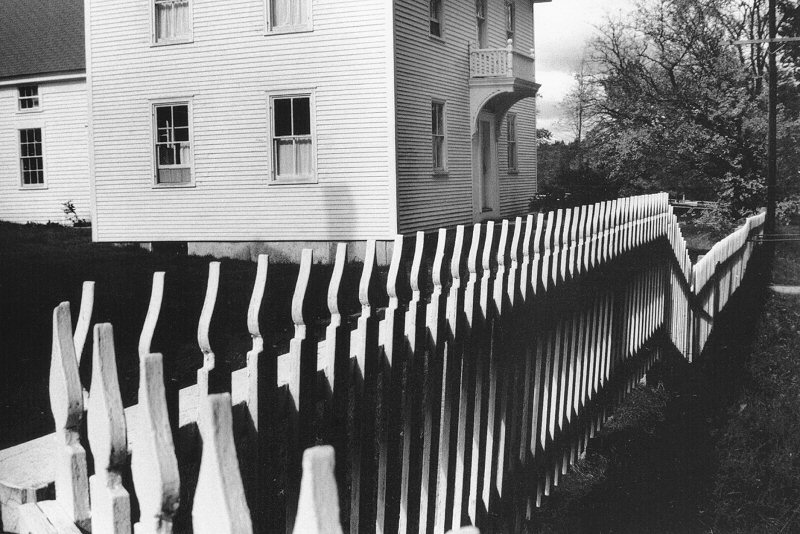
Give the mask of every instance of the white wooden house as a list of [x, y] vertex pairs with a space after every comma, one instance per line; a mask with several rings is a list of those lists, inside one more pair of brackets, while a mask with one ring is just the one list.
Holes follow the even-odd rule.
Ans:
[[393, 238], [397, 234], [523, 213], [536, 187], [535, 95], [532, 0], [86, 0], [88, 83], [90, 118], [94, 236], [97, 241], [134, 242], [188, 242], [190, 252], [249, 256], [269, 244]]
[[64, 203], [72, 201], [78, 218], [90, 219], [86, 83], [85, 78], [83, 0], [3, 0], [0, 4], [0, 219], [17, 222], [65, 222]]

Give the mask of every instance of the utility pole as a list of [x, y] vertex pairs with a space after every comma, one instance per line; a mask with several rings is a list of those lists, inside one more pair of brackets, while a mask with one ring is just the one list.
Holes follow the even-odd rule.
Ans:
[[767, 203], [765, 226], [765, 234], [775, 234], [776, 183], [777, 167], [777, 141], [777, 76], [776, 55], [777, 47], [776, 38], [777, 34], [776, 15], [776, 0], [769, 0], [768, 9], [769, 42], [768, 47], [769, 78], [768, 97], [768, 162], [766, 191]]

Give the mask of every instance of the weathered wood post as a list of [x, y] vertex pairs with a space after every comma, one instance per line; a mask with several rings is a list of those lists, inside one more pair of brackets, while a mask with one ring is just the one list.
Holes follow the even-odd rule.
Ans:
[[339, 534], [343, 532], [340, 524], [337, 487], [334, 475], [335, 467], [335, 453], [332, 446], [318, 446], [307, 449], [303, 454], [303, 469], [294, 534]]
[[192, 511], [193, 529], [196, 534], [252, 534], [252, 524], [239, 469], [233, 437], [232, 410], [230, 393], [206, 395], [199, 400], [203, 405], [198, 411], [199, 415], [198, 424], [203, 443], [203, 450]]
[[148, 353], [140, 356], [140, 379], [139, 383], [137, 424], [131, 428], [133, 443], [131, 464], [133, 480], [140, 509], [140, 520], [134, 526], [134, 534], [171, 534], [173, 519], [179, 504], [180, 484], [178, 466], [168, 413], [164, 382], [162, 355]]
[[58, 458], [55, 476], [56, 502], [60, 504], [71, 521], [81, 528], [89, 530], [90, 526], [90, 513], [88, 479], [85, 448], [80, 444], [80, 428], [84, 413], [84, 402], [71, 324], [70, 304], [65, 302], [55, 308], [53, 314], [53, 342], [49, 380], [50, 403], [55, 422], [56, 431], [55, 435], [59, 442]]
[[106, 323], [95, 325], [93, 343], [93, 369], [87, 418], [88, 436], [94, 462], [95, 472], [89, 479], [92, 510], [91, 524], [93, 532], [115, 534], [128, 534], [131, 528], [130, 505], [130, 496], [122, 485], [122, 471], [127, 461], [128, 452], [126, 422], [118, 383], [112, 326]]

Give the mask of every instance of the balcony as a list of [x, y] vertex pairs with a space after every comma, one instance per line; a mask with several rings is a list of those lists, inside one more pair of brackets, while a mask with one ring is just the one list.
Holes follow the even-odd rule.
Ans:
[[513, 41], [509, 39], [505, 48], [479, 49], [470, 47], [469, 53], [470, 73], [470, 104], [472, 116], [472, 132], [476, 132], [477, 114], [483, 109], [501, 115], [522, 98], [535, 97], [539, 87], [535, 80], [535, 70], [534, 51], [531, 49], [528, 55], [514, 49]]

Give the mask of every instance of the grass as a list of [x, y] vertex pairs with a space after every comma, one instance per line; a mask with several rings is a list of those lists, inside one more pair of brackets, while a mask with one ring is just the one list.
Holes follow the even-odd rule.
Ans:
[[[111, 322], [114, 327], [117, 363], [123, 400], [126, 406], [135, 403], [138, 380], [138, 338], [148, 305], [153, 271], [166, 270], [165, 291], [161, 314], [153, 342], [153, 350], [164, 354], [166, 375], [182, 388], [194, 383], [203, 359], [196, 341], [198, 321], [205, 293], [209, 258], [149, 252], [137, 247], [122, 247], [91, 242], [89, 230], [52, 226], [0, 223], [0, 339], [2, 343], [0, 369], [0, 449], [36, 437], [54, 430], [47, 392], [52, 334], [52, 310], [59, 302], [70, 301], [73, 306], [73, 323], [77, 320], [82, 281], [90, 280], [97, 282], [93, 322]], [[251, 342], [246, 323], [247, 308], [255, 276], [255, 264], [247, 261], [222, 260], [219, 294], [209, 335], [219, 362], [234, 369], [242, 367]], [[293, 329], [289, 311], [298, 269], [295, 265], [276, 264], [269, 267], [267, 287], [260, 318], [267, 354], [276, 355], [286, 351]], [[330, 267], [314, 265], [305, 312], [320, 329], [327, 319], [326, 291], [330, 273]], [[351, 264], [344, 274], [341, 306], [344, 313], [356, 313], [360, 308], [355, 290], [360, 274], [360, 265]], [[81, 363], [82, 382], [90, 384], [92, 342], [88, 339]]]

